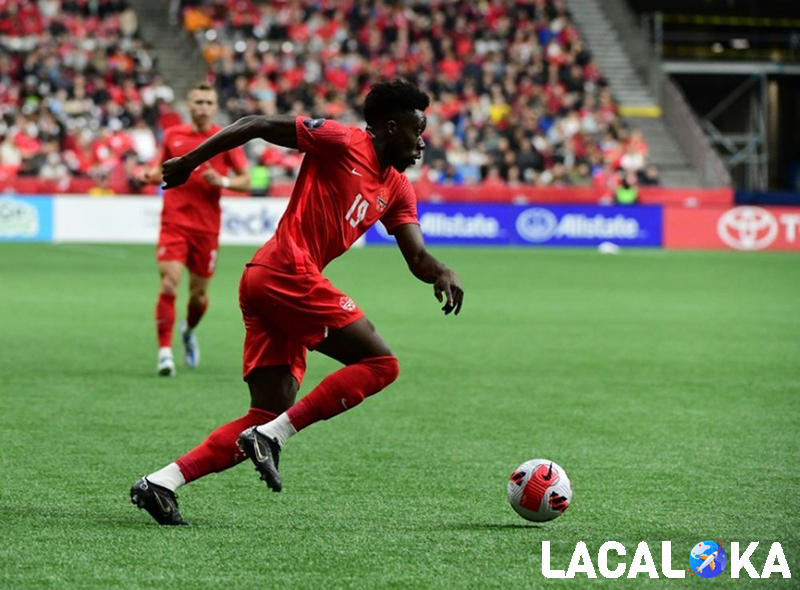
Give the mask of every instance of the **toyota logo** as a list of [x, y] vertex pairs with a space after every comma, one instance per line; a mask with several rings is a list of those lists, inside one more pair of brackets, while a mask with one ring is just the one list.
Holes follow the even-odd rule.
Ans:
[[723, 214], [718, 220], [717, 229], [720, 239], [729, 247], [739, 250], [758, 250], [768, 247], [776, 238], [779, 230], [778, 223], [774, 216], [768, 211], [758, 207], [744, 206], [732, 209]]

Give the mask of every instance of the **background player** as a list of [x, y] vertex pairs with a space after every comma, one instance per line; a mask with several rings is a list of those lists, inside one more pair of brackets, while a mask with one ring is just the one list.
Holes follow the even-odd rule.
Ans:
[[[217, 260], [221, 213], [219, 201], [223, 188], [248, 192], [250, 182], [244, 150], [239, 147], [216, 156], [192, 173], [184, 184], [164, 191], [161, 227], [157, 250], [157, 258], [161, 284], [155, 315], [159, 348], [156, 373], [163, 376], [175, 376], [175, 368], [172, 350], [172, 333], [175, 320], [175, 301], [180, 278], [185, 266], [189, 268], [189, 297], [187, 318], [181, 325], [185, 364], [192, 369], [199, 364], [200, 350], [194, 330], [205, 312], [208, 304], [207, 291]], [[201, 82], [190, 90], [187, 103], [192, 123], [168, 128], [164, 134], [160, 163], [144, 175], [143, 182], [159, 185], [162, 181], [162, 163], [169, 159], [187, 154], [221, 129], [212, 122], [217, 109], [217, 93], [212, 86]], [[231, 168], [235, 175], [228, 177]]]
[[[161, 524], [184, 524], [173, 492], [180, 486], [205, 475], [227, 469], [249, 456], [265, 481], [276, 492], [283, 486], [277, 469], [280, 450], [290, 436], [313, 423], [336, 416], [383, 389], [397, 378], [400, 366], [385, 342], [354, 302], [320, 274], [325, 265], [348, 249], [379, 218], [394, 237], [411, 271], [418, 279], [434, 285], [434, 294], [440, 302], [445, 298], [444, 313], [459, 312], [464, 298], [457, 276], [426, 251], [416, 215], [416, 199], [409, 180], [400, 173], [422, 156], [428, 96], [412, 84], [396, 80], [373, 85], [364, 103], [367, 131], [326, 120], [287, 116], [251, 116], [240, 119], [188, 154], [163, 164], [166, 188], [180, 186], [201, 163], [254, 138], [306, 152], [286, 213], [282, 218], [274, 236], [254, 256], [244, 272], [240, 286], [240, 303], [246, 328], [243, 372], [252, 396], [248, 414], [217, 429], [201, 445], [159, 471], [137, 481], [130, 490], [133, 503], [146, 510]], [[295, 397], [305, 372], [307, 348], [318, 351], [345, 364], [294, 405]]]

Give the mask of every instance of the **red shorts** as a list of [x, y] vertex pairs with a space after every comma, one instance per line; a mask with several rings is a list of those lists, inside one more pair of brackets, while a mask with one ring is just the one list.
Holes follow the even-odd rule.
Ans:
[[339, 290], [316, 269], [302, 274], [287, 274], [261, 265], [248, 265], [243, 273], [239, 290], [240, 305], [246, 330], [243, 361], [243, 376], [245, 380], [256, 367], [289, 365], [292, 374], [301, 384], [306, 368], [306, 349], [313, 349], [327, 337], [329, 331], [342, 328], [365, 316], [352, 299]]
[[157, 261], [177, 261], [182, 263], [193, 273], [202, 277], [210, 278], [214, 273], [218, 252], [218, 235], [207, 232], [195, 231], [175, 225], [162, 225], [158, 242]]

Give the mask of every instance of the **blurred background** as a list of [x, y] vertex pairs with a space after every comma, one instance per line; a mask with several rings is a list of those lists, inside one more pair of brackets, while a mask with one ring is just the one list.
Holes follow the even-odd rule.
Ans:
[[[247, 114], [303, 113], [362, 126], [360, 106], [372, 81], [394, 77], [410, 78], [432, 95], [424, 161], [408, 171], [422, 203], [543, 204], [571, 206], [660, 205], [661, 235], [630, 244], [725, 248], [731, 240], [748, 249], [762, 237], [776, 233], [769, 246], [797, 248], [795, 212], [768, 208], [800, 206], [800, 13], [794, 0], [511, 0], [461, 1], [53, 0], [0, 0], [0, 186], [6, 195], [156, 195], [159, 188], [140, 184], [141, 171], [158, 159], [160, 138], [169, 126], [188, 121], [184, 103], [188, 88], [203, 80], [218, 89], [220, 125]], [[287, 198], [302, 157], [297, 153], [256, 141], [247, 146], [252, 178], [251, 196]], [[672, 212], [680, 229], [697, 226], [706, 238], [688, 242], [668, 228]], [[11, 230], [0, 230], [0, 239], [25, 239]], [[3, 219], [22, 215], [7, 202]], [[625, 235], [612, 231], [608, 237], [625, 244]], [[718, 228], [727, 213], [728, 238]], [[514, 236], [519, 243], [548, 243]], [[588, 244], [604, 238], [594, 231]]]

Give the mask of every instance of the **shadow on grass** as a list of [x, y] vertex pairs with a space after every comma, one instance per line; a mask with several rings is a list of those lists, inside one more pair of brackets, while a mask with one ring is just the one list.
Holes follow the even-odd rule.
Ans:
[[[145, 510], [139, 511], [134, 507], [130, 505], [130, 512], [125, 508], [119, 510], [113, 509], [98, 509], [50, 506], [43, 507], [23, 506], [14, 507], [0, 507], [0, 520], [9, 527], [22, 524], [28, 525], [35, 521], [38, 528], [47, 527], [54, 527], [61, 530], [67, 525], [79, 528], [93, 528], [104, 527], [114, 529], [144, 530], [161, 528]], [[185, 529], [193, 527], [165, 527], [163, 528]]]
[[523, 523], [452, 523], [448, 524], [438, 525], [431, 528], [439, 530], [453, 530], [476, 531], [508, 530], [521, 529], [544, 529], [544, 525], [532, 523], [527, 524]]

